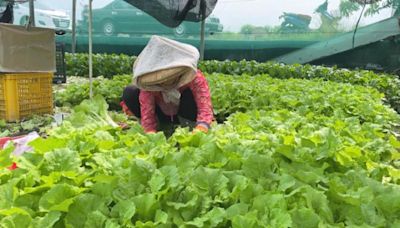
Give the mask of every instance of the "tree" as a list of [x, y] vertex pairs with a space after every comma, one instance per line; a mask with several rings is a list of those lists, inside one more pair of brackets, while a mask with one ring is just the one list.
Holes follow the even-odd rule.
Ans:
[[258, 26], [247, 24], [241, 27], [240, 33], [242, 34], [251, 35], [249, 34], [255, 35], [266, 34], [267, 32], [265, 28], [261, 26]]
[[[371, 1], [375, 3], [369, 4], [367, 4], [364, 16], [370, 16], [379, 13], [380, 10], [388, 8], [392, 8], [396, 10], [396, 11], [395, 15], [399, 15], [400, 4], [400, 0], [379, 0], [377, 1]], [[350, 16], [353, 12], [357, 11], [363, 7], [363, 4], [357, 3], [360, 2], [371, 2], [368, 0], [341, 0], [340, 7], [339, 6], [341, 14], [341, 15], [346, 17]]]
[[242, 34], [246, 34], [247, 35], [252, 34], [252, 31], [254, 26], [253, 26], [249, 24], [245, 24], [247, 25], [243, 25], [240, 30], [241, 35]]
[[241, 26], [240, 32], [241, 34], [250, 35], [263, 35], [270, 34], [279, 33], [281, 27], [279, 26], [271, 26], [267, 25], [263, 26], [257, 26], [249, 24], [248, 24]]

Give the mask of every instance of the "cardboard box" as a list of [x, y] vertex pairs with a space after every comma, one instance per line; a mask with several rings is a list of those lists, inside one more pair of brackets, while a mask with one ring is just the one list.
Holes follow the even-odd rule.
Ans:
[[20, 26], [8, 24], [0, 23], [0, 72], [5, 73], [39, 72], [56, 72], [55, 41], [55, 33], [52, 29], [32, 27], [27, 30], [25, 26]]

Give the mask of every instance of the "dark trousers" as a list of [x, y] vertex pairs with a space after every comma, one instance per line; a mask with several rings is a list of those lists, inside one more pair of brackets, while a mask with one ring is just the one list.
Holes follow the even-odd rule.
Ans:
[[[173, 117], [173, 123], [179, 123], [177, 116], [179, 116], [191, 121], [196, 121], [197, 115], [197, 106], [195, 101], [193, 95], [192, 91], [188, 88], [181, 93], [180, 102], [178, 111], [177, 115]], [[122, 99], [126, 105], [129, 109], [136, 117], [141, 118], [141, 111], [139, 99], [140, 90], [136, 87], [131, 85], [126, 87], [123, 92]], [[159, 106], [156, 103], [156, 115], [160, 123], [171, 123], [171, 117], [164, 114]]]

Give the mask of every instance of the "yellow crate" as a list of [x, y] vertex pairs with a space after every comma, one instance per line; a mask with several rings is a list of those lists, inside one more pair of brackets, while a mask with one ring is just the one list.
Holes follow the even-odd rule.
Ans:
[[48, 114], [53, 112], [53, 106], [52, 83], [53, 73], [9, 73], [5, 74], [0, 74], [0, 119], [3, 119], [7, 121], [16, 121], [35, 114]]

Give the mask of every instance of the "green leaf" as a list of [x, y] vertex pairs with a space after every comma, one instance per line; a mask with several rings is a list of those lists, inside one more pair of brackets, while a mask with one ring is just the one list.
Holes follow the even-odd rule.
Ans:
[[150, 221], [154, 219], [157, 209], [159, 209], [160, 205], [154, 194], [146, 193], [137, 196], [133, 198], [134, 203], [136, 206], [136, 212], [138, 215], [140, 220], [145, 221]]
[[228, 219], [232, 219], [237, 216], [240, 215], [244, 215], [248, 212], [249, 208], [249, 205], [243, 203], [239, 203], [231, 206], [226, 210], [227, 217]]
[[80, 127], [90, 123], [99, 124], [99, 126], [104, 126], [119, 127], [111, 118], [108, 113], [108, 105], [105, 100], [101, 95], [96, 95], [91, 99], [82, 101], [80, 105], [76, 106], [74, 109], [74, 113], [70, 116], [68, 120], [76, 127]]
[[292, 219], [294, 227], [310, 227], [308, 228], [318, 227], [318, 225], [320, 221], [319, 217], [313, 210], [306, 208], [299, 208], [301, 209], [296, 209], [291, 212]]
[[287, 174], [282, 174], [279, 181], [280, 182], [279, 184], [279, 188], [281, 191], [285, 191], [290, 188], [294, 186], [296, 183], [296, 182], [295, 178]]
[[392, 146], [395, 148], [399, 149], [400, 147], [400, 141], [396, 139], [396, 136], [395, 138], [392, 134], [389, 138], [389, 140]]
[[254, 228], [259, 227], [258, 224], [258, 220], [256, 215], [256, 211], [252, 211], [254, 212], [250, 212], [245, 215], [241, 215], [237, 216], [232, 219], [232, 227], [235, 228]]
[[104, 176], [100, 175], [102, 176], [97, 176], [92, 179], [97, 182], [91, 186], [91, 189], [92, 193], [97, 195], [103, 198], [111, 198], [112, 194], [113, 196], [113, 191], [117, 189], [118, 179], [117, 177], [109, 176]]
[[256, 179], [264, 177], [265, 178], [270, 176], [272, 171], [272, 167], [273, 161], [271, 157], [265, 155], [253, 154], [252, 153], [243, 163], [243, 170], [247, 177], [253, 178]]
[[46, 139], [40, 137], [30, 142], [29, 145], [33, 147], [36, 153], [44, 154], [45, 153], [56, 149], [60, 149], [65, 147], [67, 142], [65, 139], [61, 139], [53, 137], [50, 137]]
[[166, 224], [168, 220], [168, 216], [169, 217], [167, 213], [161, 210], [157, 210], [156, 213], [155, 220], [156, 224]]
[[400, 213], [400, 187], [396, 186], [391, 187], [393, 188], [388, 188], [386, 191], [382, 192], [376, 197], [375, 201], [377, 205], [378, 210], [385, 215], [385, 218], [390, 219], [398, 219], [398, 217]]
[[332, 212], [329, 205], [329, 202], [326, 195], [322, 191], [318, 191], [314, 189], [310, 188], [306, 188], [306, 192], [304, 194], [308, 202], [309, 206], [311, 206], [314, 210], [314, 211], [318, 212], [319, 216], [324, 219], [327, 223], [332, 224], [334, 221]]
[[287, 210], [287, 203], [285, 200], [284, 195], [271, 193], [266, 193], [266, 194], [255, 197], [251, 210], [255, 210], [259, 213], [259, 217], [263, 218], [264, 225], [268, 225], [274, 227], [291, 227], [292, 223], [290, 215]]
[[353, 164], [354, 160], [354, 158], [357, 158], [362, 156], [361, 149], [353, 146], [354, 147], [346, 147], [342, 150], [338, 151], [335, 155], [338, 162], [342, 165], [347, 166]]
[[71, 150], [67, 148], [63, 148], [65, 149], [57, 149], [51, 152], [48, 152], [44, 154], [44, 160], [43, 169], [47, 172], [56, 172], [54, 171], [63, 172], [70, 171], [74, 172], [78, 172], [81, 164], [81, 161], [79, 155], [76, 151]]
[[58, 184], [53, 187], [42, 196], [39, 202], [39, 207], [40, 211], [46, 212], [49, 211], [57, 211], [68, 212], [69, 208], [69, 207], [74, 201], [76, 196], [83, 191], [85, 190], [83, 189], [66, 184]]
[[8, 183], [0, 185], [0, 209], [4, 209], [12, 207], [13, 204], [15, 199], [16, 199], [18, 194], [16, 189], [14, 183], [10, 182], [11, 183]]
[[52, 211], [48, 213], [43, 217], [35, 217], [35, 218], [33, 222], [33, 227], [36, 228], [52, 228], [57, 221], [59, 221], [59, 220], [61, 216], [61, 212], [56, 211]]
[[286, 145], [294, 145], [295, 143], [295, 137], [292, 135], [288, 135], [283, 137], [284, 141], [283, 144]]
[[161, 189], [165, 184], [165, 178], [163, 174], [158, 170], [156, 170], [151, 178], [149, 182], [149, 185], [153, 193], [156, 193], [161, 190]]
[[226, 216], [225, 210], [221, 208], [214, 208], [206, 214], [201, 217], [198, 217], [196, 218], [192, 221], [185, 223], [188, 225], [194, 226], [197, 227], [216, 227], [221, 224], [224, 220]]
[[104, 227], [104, 225], [108, 218], [102, 213], [99, 211], [95, 211], [93, 212], [88, 212], [87, 218], [84, 227], [87, 228], [93, 228]]
[[145, 185], [151, 178], [152, 173], [154, 172], [154, 168], [152, 164], [148, 162], [141, 159], [135, 159], [134, 163], [131, 165], [130, 170], [130, 175], [131, 181], [135, 183], [139, 183]]
[[0, 222], [0, 226], [3, 228], [14, 228], [29, 227], [32, 221], [31, 215], [16, 213], [9, 216], [3, 218]]
[[[163, 174], [161, 175], [165, 178], [165, 182], [167, 182], [167, 186], [173, 188], [177, 187], [180, 183], [180, 175], [178, 170], [176, 166], [164, 166], [159, 169], [159, 171]], [[156, 185], [154, 186], [158, 186], [160, 185]]]
[[200, 167], [193, 172], [191, 179], [195, 186], [201, 191], [206, 191], [211, 197], [215, 197], [218, 194], [223, 190], [227, 188], [227, 185], [229, 180], [222, 174], [221, 170]]
[[134, 202], [127, 200], [126, 201], [122, 201], [118, 203], [113, 207], [111, 211], [111, 215], [116, 218], [119, 218], [120, 224], [121, 224], [125, 225], [129, 223], [131, 218], [133, 217], [136, 211], [136, 208]]
[[16, 214], [26, 215], [30, 216], [30, 214], [25, 210], [21, 208], [15, 207], [11, 207], [13, 208], [5, 209], [1, 209], [0, 211], [0, 215], [8, 216]]
[[106, 220], [105, 227], [106, 228], [120, 228], [120, 226], [117, 221], [110, 219], [108, 220]]
[[99, 140], [98, 146], [99, 148], [104, 150], [108, 150], [112, 149], [115, 144], [114, 139], [114, 138], [109, 132], [100, 130], [95, 132], [94, 137], [95, 139]]
[[69, 211], [65, 218], [65, 222], [66, 226], [71, 227], [84, 227], [85, 223], [89, 220], [95, 220], [87, 223], [92, 225], [93, 223], [97, 224], [97, 222], [102, 221], [102, 217], [97, 213], [93, 214], [90, 219], [88, 212], [102, 211], [105, 207], [105, 201], [101, 197], [91, 194], [81, 194], [75, 199], [73, 204], [70, 206]]
[[14, 151], [15, 147], [11, 144], [4, 149], [0, 149], [0, 169], [3, 169], [12, 165], [13, 159], [11, 157], [12, 152]]

